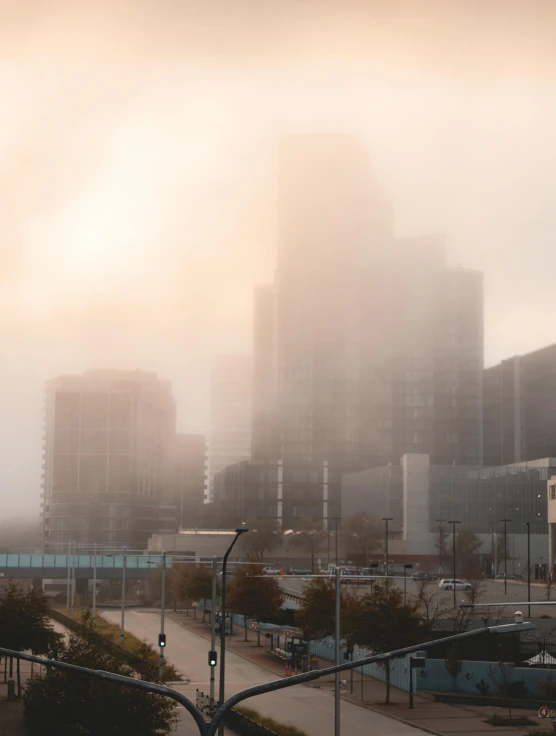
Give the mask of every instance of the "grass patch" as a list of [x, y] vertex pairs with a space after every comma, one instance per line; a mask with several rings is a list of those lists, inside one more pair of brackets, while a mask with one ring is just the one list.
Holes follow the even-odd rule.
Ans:
[[307, 736], [306, 732], [299, 729], [294, 726], [285, 725], [278, 722], [271, 718], [260, 715], [258, 711], [248, 708], [238, 707], [233, 709], [250, 719], [274, 732], [280, 736]]
[[[158, 666], [159, 662], [159, 655], [152, 645], [125, 630], [124, 637], [123, 647], [130, 653], [137, 656], [146, 656], [149, 661], [154, 665]], [[120, 646], [120, 626], [107, 621], [97, 613], [95, 625], [95, 632], [114, 644]], [[165, 662], [163, 678], [165, 682], [174, 681], [178, 681], [182, 679], [175, 669], [171, 664]], [[78, 623], [82, 622], [82, 611], [74, 612], [73, 617], [70, 611], [62, 610], [60, 612], [66, 617], [72, 619]]]
[[501, 716], [497, 714], [493, 714], [483, 722], [493, 726], [523, 726], [536, 725], [536, 721], [534, 721], [530, 718], [523, 716], [513, 717], [513, 718]]

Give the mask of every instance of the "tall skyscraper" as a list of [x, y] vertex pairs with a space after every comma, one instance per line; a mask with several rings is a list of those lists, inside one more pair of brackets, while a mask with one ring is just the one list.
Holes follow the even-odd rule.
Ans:
[[207, 449], [204, 435], [194, 434], [177, 434], [172, 444], [169, 462], [169, 486], [173, 491], [173, 498], [176, 509], [178, 526], [183, 529], [199, 527], [201, 523], [207, 479]]
[[253, 459], [291, 463], [328, 461], [332, 473], [397, 463], [405, 452], [429, 453], [436, 464], [479, 464], [481, 451], [481, 375], [483, 363], [483, 311], [482, 278], [480, 272], [446, 267], [443, 241], [436, 236], [405, 241], [393, 236], [391, 207], [375, 181], [367, 152], [360, 143], [347, 136], [296, 136], [284, 139], [279, 152], [279, 235], [277, 268], [273, 284], [257, 289], [255, 305], [254, 366]]
[[250, 356], [239, 354], [237, 355], [221, 355], [214, 358], [211, 377], [211, 403], [208, 460], [209, 481], [207, 501], [213, 501], [214, 477], [227, 466], [242, 460], [251, 459], [251, 443], [252, 399], [253, 391], [252, 360]]
[[43, 537], [46, 548], [57, 548], [72, 540], [80, 544], [124, 545], [142, 549], [146, 548], [148, 537], [155, 531], [172, 530], [176, 527], [175, 509], [168, 485], [167, 459], [175, 431], [175, 405], [169, 382], [159, 380], [154, 372], [116, 371], [87, 371], [81, 375], [56, 377], [47, 384], [44, 454]]
[[484, 464], [497, 466], [505, 464], [535, 460], [545, 457], [556, 457], [556, 345], [552, 345], [521, 356], [514, 356], [484, 370], [483, 379], [484, 413]]

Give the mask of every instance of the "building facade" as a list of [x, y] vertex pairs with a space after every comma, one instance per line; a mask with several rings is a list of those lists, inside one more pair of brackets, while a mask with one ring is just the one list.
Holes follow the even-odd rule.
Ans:
[[89, 371], [77, 376], [59, 376], [47, 384], [44, 451], [43, 496], [43, 544], [46, 549], [62, 548], [71, 541], [83, 546], [95, 543], [143, 549], [153, 531], [172, 530], [176, 528], [174, 501], [168, 487], [167, 457], [175, 432], [175, 406], [170, 384], [157, 378], [155, 373], [136, 371]]
[[[547, 481], [556, 471], [556, 458], [547, 458], [531, 462], [497, 467], [442, 465], [433, 465], [428, 454], [405, 454], [398, 465], [342, 476], [342, 518], [361, 512], [390, 516], [393, 520], [390, 524], [391, 531], [401, 533], [407, 554], [436, 556], [439, 531], [451, 533], [448, 521], [455, 520], [459, 522], [458, 529], [466, 529], [477, 535], [482, 542], [482, 553], [494, 557], [499, 546], [497, 540], [506, 532], [508, 536], [508, 558], [512, 573], [526, 573], [526, 522], [529, 522], [532, 544], [532, 564], [547, 564]], [[508, 519], [504, 528], [503, 519]]]
[[222, 527], [238, 525], [247, 519], [263, 519], [274, 522], [278, 529], [299, 529], [309, 520], [321, 522], [325, 530], [333, 518], [339, 519], [339, 503], [340, 474], [330, 469], [327, 463], [295, 463], [243, 461], [227, 467], [215, 477], [214, 490], [214, 522]]
[[201, 525], [205, 495], [208, 478], [207, 444], [204, 434], [176, 434], [171, 447], [168, 468], [169, 475], [168, 486], [171, 490], [176, 511], [178, 528], [194, 528]]
[[208, 469], [209, 479], [205, 501], [213, 501], [214, 477], [230, 464], [251, 458], [251, 436], [253, 383], [252, 374], [252, 358], [246, 355], [222, 355], [214, 358], [211, 376], [211, 401], [208, 452]]
[[484, 420], [484, 463], [494, 465], [533, 460], [539, 458], [556, 456], [556, 344], [524, 355], [512, 357], [486, 369], [483, 374]]
[[482, 451], [483, 287], [480, 272], [446, 266], [442, 239], [437, 236], [405, 241], [393, 236], [391, 209], [373, 175], [366, 149], [357, 141], [345, 136], [299, 136], [285, 139], [280, 150], [279, 195], [279, 245], [274, 283], [257, 289], [255, 294], [253, 460], [299, 464], [328, 462], [331, 471], [346, 472], [397, 463], [404, 452], [429, 453], [436, 464], [479, 465]]

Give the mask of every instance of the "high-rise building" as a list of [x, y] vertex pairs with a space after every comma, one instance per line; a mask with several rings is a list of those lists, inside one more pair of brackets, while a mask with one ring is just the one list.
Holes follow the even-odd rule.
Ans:
[[556, 345], [552, 345], [521, 356], [514, 356], [484, 370], [483, 385], [484, 461], [486, 465], [496, 465], [527, 461], [556, 456]]
[[481, 379], [483, 364], [483, 309], [482, 276], [479, 272], [446, 266], [443, 240], [437, 236], [410, 240], [393, 237], [391, 207], [375, 181], [366, 149], [347, 136], [295, 136], [284, 140], [279, 152], [279, 239], [277, 268], [273, 284], [257, 289], [255, 304], [254, 365], [253, 459], [298, 464], [328, 462], [332, 473], [397, 463], [405, 452], [429, 453], [435, 464], [478, 464], [481, 460]]
[[204, 435], [194, 434], [177, 434], [172, 444], [169, 465], [170, 478], [168, 486], [172, 489], [174, 503], [176, 508], [178, 527], [191, 529], [201, 525], [207, 479], [207, 447]]
[[169, 382], [158, 379], [154, 372], [115, 371], [87, 371], [81, 375], [56, 377], [47, 384], [43, 497], [43, 539], [46, 548], [57, 548], [73, 540], [78, 544], [124, 545], [144, 549], [153, 531], [172, 530], [176, 527], [174, 500], [168, 485], [167, 456], [175, 434], [175, 404]]
[[211, 379], [211, 400], [208, 460], [209, 483], [206, 501], [213, 501], [214, 477], [227, 466], [242, 460], [251, 459], [251, 434], [253, 382], [252, 371], [252, 360], [249, 355], [217, 355], [213, 361]]

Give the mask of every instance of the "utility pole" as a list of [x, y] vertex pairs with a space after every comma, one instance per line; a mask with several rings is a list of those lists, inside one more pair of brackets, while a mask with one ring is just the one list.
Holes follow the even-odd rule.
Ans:
[[528, 608], [528, 618], [532, 617], [531, 616], [531, 608], [530, 604], [531, 600], [531, 573], [530, 550], [530, 522], [524, 522], [527, 529], [527, 572]]
[[126, 580], [126, 546], [124, 546], [122, 550], [122, 591], [121, 614], [121, 622], [120, 639], [120, 643], [123, 647], [124, 639], [125, 610], [125, 602]]
[[505, 518], [501, 520], [504, 524], [504, 594], [508, 593], [507, 592], [507, 523], [512, 521], [509, 519]]
[[439, 542], [438, 546], [439, 554], [439, 573], [443, 572], [442, 571], [443, 559], [443, 554], [444, 540], [443, 535], [442, 524], [447, 520], [441, 519], [435, 519], [439, 525]]
[[[341, 629], [340, 625], [341, 603], [341, 582], [340, 569], [336, 566], [335, 575], [335, 664], [340, 665], [340, 643]], [[335, 701], [334, 736], [340, 736], [340, 672], [335, 672]]]
[[92, 610], [92, 626], [94, 630], [96, 623], [96, 599], [97, 577], [97, 557], [96, 542], [94, 545], [94, 552], [93, 575], [93, 587]]
[[452, 582], [453, 588], [453, 606], [455, 610], [457, 608], [456, 597], [456, 534], [455, 530], [456, 528], [456, 524], [460, 524], [462, 522], [453, 520], [447, 522], [453, 526], [453, 578]]
[[[217, 558], [213, 556], [212, 565], [212, 599], [211, 622], [211, 651], [215, 651], [216, 647], [216, 604], [217, 582]], [[215, 686], [215, 666], [211, 666], [210, 671], [210, 699], [211, 713], [214, 706]]]
[[382, 519], [385, 523], [384, 551], [384, 565], [385, 575], [387, 579], [388, 577], [389, 570], [388, 565], [388, 533], [389, 521], [394, 519], [391, 517], [382, 517]]
[[166, 640], [164, 635], [165, 611], [166, 579], [166, 551], [162, 551], [162, 556], [161, 592], [161, 627], [159, 641], [159, 647], [160, 651], [159, 658], [159, 681], [163, 682], [164, 664], [164, 649], [166, 646]]

